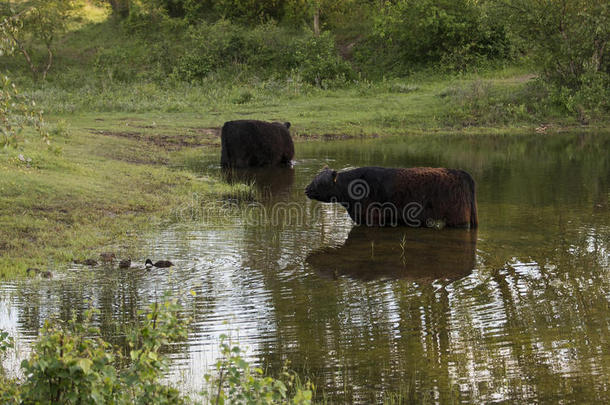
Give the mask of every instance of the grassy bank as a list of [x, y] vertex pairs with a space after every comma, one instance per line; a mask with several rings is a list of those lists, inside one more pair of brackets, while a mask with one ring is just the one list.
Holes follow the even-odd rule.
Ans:
[[[142, 232], [169, 215], [172, 208], [184, 203], [195, 192], [210, 199], [238, 191], [216, 179], [202, 177], [181, 167], [184, 159], [197, 159], [201, 149], [219, 146], [219, 128], [225, 120], [245, 118], [290, 121], [296, 141], [319, 139], [400, 134], [452, 132], [469, 133], [533, 133], [543, 123], [548, 132], [584, 127], [577, 118], [561, 115], [540, 115], [525, 104], [525, 98], [533, 101], [532, 84], [536, 79], [522, 70], [512, 69], [482, 75], [436, 78], [423, 75], [375, 83], [363, 82], [343, 88], [326, 90], [310, 87], [297, 87], [288, 80], [273, 87], [270, 81], [236, 86], [226, 85], [164, 87], [150, 83], [94, 89], [90, 92], [65, 92], [48, 84], [30, 93], [48, 113], [47, 118], [55, 126], [51, 149], [32, 138], [19, 150], [8, 149], [0, 153], [2, 205], [0, 211], [0, 278], [22, 275], [31, 266], [43, 267], [91, 256], [109, 249], [126, 256], [133, 251]], [[605, 127], [604, 118], [589, 118], [588, 128]]]
[[607, 127], [608, 120], [605, 114], [569, 114], [548, 104], [545, 93], [536, 76], [526, 69], [513, 67], [477, 74], [445, 75], [425, 73], [377, 82], [362, 80], [337, 88], [323, 89], [303, 83], [296, 78], [259, 80], [254, 78], [236, 83], [216, 78], [197, 84], [176, 83], [171, 85], [152, 83], [92, 85], [68, 90], [49, 84], [27, 92], [36, 102], [53, 115], [70, 119], [75, 115], [102, 115], [124, 113], [154, 117], [187, 116], [206, 127], [217, 127], [229, 119], [253, 117], [291, 121], [299, 133], [309, 135], [330, 134], [388, 134], [410, 132], [416, 130], [467, 130], [478, 131], [490, 129], [509, 132], [515, 129], [536, 127], [543, 124], [565, 127], [588, 125], [594, 127]]
[[[102, 121], [85, 118], [67, 120], [69, 127], [53, 137], [52, 150], [34, 139], [26, 143], [21, 150], [6, 150], [0, 153], [0, 169], [3, 174], [0, 178], [0, 278], [10, 278], [24, 274], [27, 267], [53, 268], [57, 264], [87, 257], [96, 257], [104, 249], [110, 249], [125, 257], [132, 253], [144, 231], [167, 219], [172, 209], [189, 199], [195, 192], [210, 199], [241, 191], [216, 179], [198, 176], [192, 172], [170, 167], [174, 154], [190, 142], [184, 137], [159, 142], [95, 131], [89, 128]], [[124, 124], [138, 121], [116, 117], [116, 122]]]

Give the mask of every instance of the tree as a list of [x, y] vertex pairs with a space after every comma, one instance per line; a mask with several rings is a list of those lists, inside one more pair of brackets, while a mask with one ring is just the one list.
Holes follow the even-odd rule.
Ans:
[[[53, 63], [53, 47], [55, 39], [61, 32], [65, 31], [68, 20], [76, 5], [73, 0], [33, 0], [26, 3], [20, 3], [21, 9], [6, 8], [3, 12], [5, 17], [0, 26], [0, 34], [5, 47], [10, 47], [19, 51], [24, 57], [28, 66], [36, 80], [40, 78], [45, 79]], [[34, 53], [36, 48], [41, 46], [45, 48], [46, 55], [41, 62], [37, 62]]]
[[386, 2], [376, 15], [373, 29], [367, 40], [367, 46], [360, 57], [361, 61], [367, 65], [369, 59], [382, 66], [381, 71], [392, 71], [399, 74], [405, 74], [420, 66], [435, 64], [446, 69], [462, 70], [482, 60], [506, 57], [509, 47], [502, 25], [488, 19], [482, 6], [477, 2], [470, 0], [397, 0], [393, 2]]
[[610, 4], [605, 0], [498, 0], [494, 3], [498, 8], [498, 12], [511, 23], [511, 29], [531, 46], [531, 50], [543, 72], [545, 78], [553, 83], [573, 89], [578, 89], [587, 75], [610, 75]]

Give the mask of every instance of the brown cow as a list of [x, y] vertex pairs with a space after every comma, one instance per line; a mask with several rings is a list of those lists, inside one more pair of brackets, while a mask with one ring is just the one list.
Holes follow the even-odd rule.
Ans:
[[356, 223], [371, 226], [390, 226], [405, 225], [417, 227], [424, 226], [441, 226], [474, 228], [478, 225], [475, 182], [466, 171], [442, 168], [398, 168], [364, 167], [337, 173], [333, 169], [326, 168], [318, 174], [306, 189], [306, 194], [309, 198], [324, 202], [336, 202], [344, 206], [350, 216]]

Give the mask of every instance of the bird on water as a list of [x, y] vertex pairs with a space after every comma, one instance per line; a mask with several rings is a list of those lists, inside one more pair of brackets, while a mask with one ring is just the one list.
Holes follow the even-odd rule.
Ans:
[[173, 266], [173, 262], [166, 260], [161, 260], [154, 263], [149, 259], [147, 259], [145, 263], [146, 268], [156, 267], [159, 268], [167, 268]]

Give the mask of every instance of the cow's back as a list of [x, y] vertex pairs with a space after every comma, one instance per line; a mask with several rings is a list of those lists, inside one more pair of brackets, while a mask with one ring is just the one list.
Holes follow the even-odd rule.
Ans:
[[269, 166], [283, 164], [289, 164], [294, 154], [294, 149], [288, 129], [281, 124], [252, 120], [238, 120], [225, 123], [222, 130], [221, 139], [222, 148], [221, 161], [221, 166], [244, 167], [252, 167]]
[[473, 178], [466, 172], [461, 170], [441, 168], [417, 167], [419, 168], [396, 169], [393, 187], [392, 199], [403, 204], [415, 202], [421, 205], [422, 209], [420, 219], [446, 220], [448, 226], [470, 226], [475, 227], [478, 223], [476, 216], [476, 199]]

